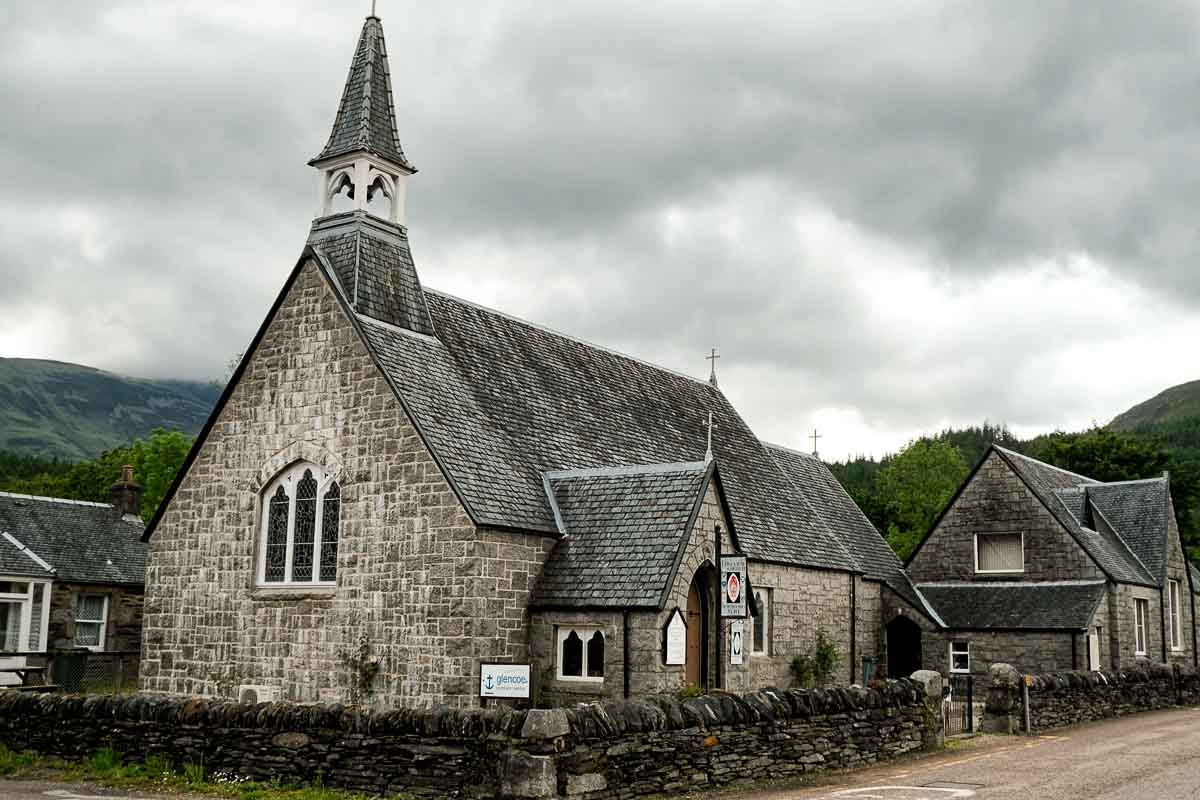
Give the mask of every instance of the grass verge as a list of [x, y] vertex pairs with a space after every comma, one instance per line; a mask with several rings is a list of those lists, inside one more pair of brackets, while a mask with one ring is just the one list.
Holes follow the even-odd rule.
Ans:
[[[0, 778], [92, 783], [109, 787], [169, 794], [182, 792], [238, 800], [369, 800], [366, 795], [323, 787], [319, 779], [316, 786], [293, 786], [278, 780], [266, 783], [222, 772], [208, 772], [203, 764], [186, 763], [178, 767], [166, 758], [150, 755], [142, 762], [127, 762], [120, 753], [108, 748], [101, 749], [84, 761], [76, 762], [13, 751], [0, 744]], [[390, 800], [405, 800], [405, 795], [393, 795]]]

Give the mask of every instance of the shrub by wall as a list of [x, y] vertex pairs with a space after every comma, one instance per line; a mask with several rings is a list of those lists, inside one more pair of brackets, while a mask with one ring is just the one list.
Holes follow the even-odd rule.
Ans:
[[306, 706], [278, 703], [243, 705], [226, 701], [146, 695], [114, 697], [0, 693], [0, 741], [10, 748], [75, 759], [110, 746], [132, 761], [153, 755], [257, 779], [285, 778], [374, 793], [407, 793], [441, 797], [631, 797], [870, 764], [922, 748], [932, 722], [921, 686], [901, 679], [867, 689], [765, 690], [742, 696], [719, 693], [680, 702], [665, 697], [633, 702], [608, 702], [565, 709], [521, 711], [506, 709], [465, 710], [445, 708], [367, 712], [335, 705]]

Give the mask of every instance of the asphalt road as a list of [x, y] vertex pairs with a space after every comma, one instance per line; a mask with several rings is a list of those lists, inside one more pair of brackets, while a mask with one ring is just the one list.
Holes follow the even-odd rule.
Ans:
[[[828, 778], [823, 785], [800, 789], [721, 793], [712, 797], [727, 800], [955, 800], [962, 798], [999, 800], [1200, 800], [1200, 708], [1149, 713], [1062, 730], [1049, 735], [1031, 737], [986, 737], [936, 755]], [[0, 800], [127, 800], [162, 796], [100, 789], [83, 785], [0, 780]]]
[[1036, 737], [994, 737], [934, 756], [834, 777], [830, 784], [797, 790], [759, 791], [723, 795], [723, 800], [931, 800], [966, 798], [989, 800], [1190, 800], [1200, 797], [1200, 708], [1149, 713], [1075, 727]]

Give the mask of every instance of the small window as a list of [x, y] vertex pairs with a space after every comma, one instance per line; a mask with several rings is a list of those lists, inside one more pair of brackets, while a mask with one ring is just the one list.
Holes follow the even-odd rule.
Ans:
[[965, 641], [953, 641], [950, 647], [950, 664], [952, 673], [970, 673], [970, 665], [969, 642]]
[[601, 630], [593, 628], [564, 628], [558, 628], [558, 661], [559, 665], [558, 678], [562, 680], [589, 681], [602, 682], [604, 677], [604, 659], [605, 639]]
[[1024, 571], [1023, 548], [1023, 534], [998, 534], [976, 535], [976, 573], [1016, 573]]
[[1177, 651], [1183, 650], [1181, 626], [1179, 581], [1170, 579], [1168, 583], [1169, 605], [1169, 626], [1171, 649]]
[[107, 621], [108, 599], [107, 595], [95, 595], [81, 594], [76, 597], [75, 616], [75, 631], [74, 642], [75, 646], [100, 651], [104, 649]]
[[1144, 599], [1135, 599], [1135, 655], [1144, 656], [1147, 654], [1146, 626], [1148, 615], [1148, 601]]
[[759, 615], [754, 618], [752, 628], [753, 632], [752, 641], [752, 654], [759, 655], [770, 655], [769, 637], [770, 589], [764, 589], [755, 592], [755, 602], [759, 610]]
[[339, 485], [314, 464], [302, 463], [290, 468], [271, 482], [264, 493], [262, 531], [258, 583], [275, 585], [318, 584], [333, 585], [336, 580], [341, 499]]

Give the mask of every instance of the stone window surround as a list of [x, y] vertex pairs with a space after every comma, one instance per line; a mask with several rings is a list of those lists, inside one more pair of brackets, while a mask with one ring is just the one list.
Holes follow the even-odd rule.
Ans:
[[768, 587], [754, 587], [755, 597], [762, 599], [759, 603], [764, 641], [760, 641], [757, 633], [756, 620], [751, 620], [752, 645], [750, 651], [750, 656], [761, 657], [769, 657], [771, 653], [771, 597], [772, 589]]
[[1168, 630], [1170, 638], [1170, 649], [1175, 652], [1182, 652], [1184, 648], [1182, 634], [1180, 596], [1180, 582], [1175, 579], [1169, 579], [1167, 588], [1168, 606]]
[[974, 562], [974, 573], [982, 575], [1020, 574], [1025, 572], [1025, 535], [1023, 531], [1019, 533], [1021, 540], [1021, 567], [1017, 569], [999, 569], [985, 570], [980, 568], [979, 549], [980, 539], [992, 536], [1010, 536], [1018, 534], [1010, 533], [973, 534], [974, 544], [973, 548]]
[[[588, 676], [588, 645], [594, 635], [599, 633], [603, 643], [607, 645], [607, 638], [602, 627], [598, 625], [566, 625], [555, 625], [556, 655], [556, 680], [567, 682], [574, 682], [600, 684], [605, 680], [604, 676]], [[564, 644], [573, 631], [581, 639], [582, 649], [581, 676], [565, 675], [563, 671], [564, 661]], [[601, 668], [603, 672], [605, 655], [602, 649], [601, 660]]]
[[[263, 481], [258, 494], [259, 525], [256, 547], [256, 563], [252, 596], [256, 599], [274, 599], [316, 594], [323, 596], [332, 594], [337, 582], [319, 580], [325, 494], [335, 482], [341, 490], [340, 469], [328, 469], [320, 463], [302, 459], [292, 461], [280, 470], [269, 481]], [[295, 527], [296, 482], [306, 470], [310, 470], [317, 482], [317, 501], [313, 550], [314, 554], [313, 579], [308, 581], [292, 580], [292, 561]], [[265, 572], [268, 528], [272, 494], [284, 480], [292, 483], [288, 491], [289, 505], [286, 552], [283, 581], [267, 581]], [[339, 535], [341, 525], [339, 507]]]
[[[949, 644], [949, 656], [950, 672], [953, 674], [968, 674], [971, 672], [970, 663], [970, 642], [966, 640], [952, 640]], [[959, 668], [955, 666], [955, 655], [966, 655], [966, 668]]]
[[[73, 643], [75, 647], [85, 648], [94, 652], [103, 652], [105, 648], [110, 602], [110, 595], [93, 592], [78, 592], [74, 599], [74, 631]], [[101, 611], [98, 618], [82, 618], [79, 611], [82, 601], [89, 598], [98, 598], [101, 602]], [[79, 641], [81, 625], [98, 625], [98, 633], [96, 639], [96, 644], [84, 644]]]
[[1146, 656], [1148, 652], [1147, 629], [1147, 624], [1149, 612], [1149, 600], [1144, 598], [1134, 598], [1135, 611], [1134, 615], [1135, 635], [1135, 656]]

